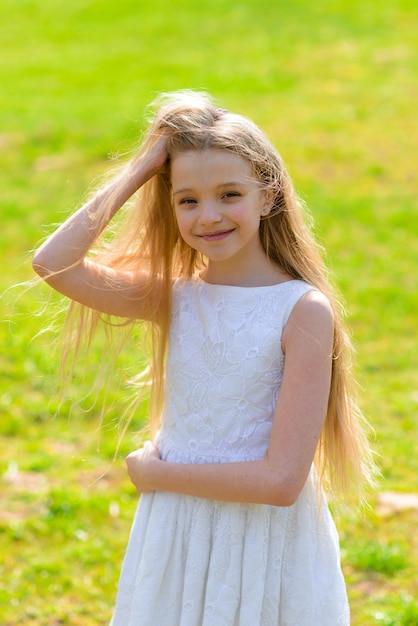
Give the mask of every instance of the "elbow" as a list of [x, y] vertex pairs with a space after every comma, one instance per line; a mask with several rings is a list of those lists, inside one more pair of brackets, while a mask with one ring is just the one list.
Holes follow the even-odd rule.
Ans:
[[280, 471], [278, 468], [274, 469], [268, 466], [268, 473], [265, 484], [266, 488], [265, 497], [266, 495], [266, 503], [274, 506], [283, 507], [289, 507], [296, 503], [303, 488], [306, 478], [306, 476], [304, 481], [297, 473]]
[[48, 268], [47, 264], [43, 258], [39, 251], [37, 251], [34, 256], [32, 260], [32, 267], [35, 273], [39, 275], [40, 277], [44, 279], [52, 273]]
[[63, 263], [61, 259], [59, 259], [53, 254], [51, 254], [41, 246], [41, 248], [35, 252], [32, 262], [32, 267], [35, 273], [39, 275], [42, 279], [47, 281], [51, 278], [63, 272], [67, 268], [63, 267]]
[[274, 488], [269, 495], [268, 500], [269, 500], [268, 504], [279, 507], [287, 507], [291, 506], [295, 504], [298, 498], [300, 493], [300, 489], [292, 488], [291, 484], [284, 486], [277, 486], [275, 490]]

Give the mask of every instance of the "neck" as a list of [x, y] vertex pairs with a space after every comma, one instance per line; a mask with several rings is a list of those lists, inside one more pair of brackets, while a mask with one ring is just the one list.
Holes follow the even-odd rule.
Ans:
[[256, 265], [242, 264], [238, 267], [235, 263], [209, 261], [207, 268], [201, 274], [201, 278], [208, 283], [247, 287], [268, 286], [284, 282], [292, 278], [278, 267], [279, 266], [271, 262], [265, 256], [265, 262]]

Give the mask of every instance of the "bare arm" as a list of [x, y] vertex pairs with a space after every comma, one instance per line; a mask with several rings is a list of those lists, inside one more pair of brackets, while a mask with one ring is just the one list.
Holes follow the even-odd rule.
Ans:
[[33, 269], [55, 289], [74, 300], [105, 313], [132, 318], [147, 317], [145, 306], [147, 301], [142, 297], [150, 295], [152, 287], [146, 273], [120, 272], [106, 266], [97, 264], [85, 257], [99, 236], [119, 210], [138, 189], [161, 169], [167, 158], [166, 145], [166, 138], [162, 135], [146, 155], [133, 159], [119, 176], [61, 225], [36, 252], [33, 261]]
[[272, 504], [278, 506], [287, 506], [294, 503], [305, 483], [311, 466], [326, 414], [330, 384], [333, 329], [333, 317], [328, 303], [324, 296], [315, 292], [309, 292], [295, 306], [284, 333], [285, 365], [284, 376], [274, 418], [269, 445], [265, 458], [259, 461], [216, 464], [180, 464], [163, 462], [159, 458], [158, 450], [150, 443], [140, 450], [134, 452], [127, 458], [128, 472], [138, 491], [169, 491], [224, 501]]

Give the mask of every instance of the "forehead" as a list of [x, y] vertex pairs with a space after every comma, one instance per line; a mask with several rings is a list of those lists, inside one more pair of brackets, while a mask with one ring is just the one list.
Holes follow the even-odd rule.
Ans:
[[215, 148], [210, 148], [202, 150], [192, 150], [176, 154], [172, 157], [171, 168], [171, 176], [173, 187], [178, 183], [187, 181], [190, 185], [194, 182], [197, 183], [203, 179], [207, 180], [212, 179], [221, 181], [231, 179], [244, 182], [254, 179], [254, 175], [251, 165], [242, 157], [229, 151]]

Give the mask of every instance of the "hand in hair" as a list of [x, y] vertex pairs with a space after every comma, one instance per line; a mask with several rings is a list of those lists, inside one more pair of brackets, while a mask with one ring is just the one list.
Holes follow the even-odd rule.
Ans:
[[36, 252], [33, 261], [33, 269], [55, 289], [73, 300], [104, 313], [129, 318], [147, 319], [151, 316], [149, 304], [153, 302], [153, 293], [157, 290], [151, 281], [147, 272], [121, 271], [102, 263], [97, 263], [87, 257], [89, 251], [114, 216], [139, 188], [164, 169], [168, 157], [167, 144], [171, 131], [167, 129], [158, 134], [157, 138], [142, 149], [137, 154], [114, 179], [60, 226]]
[[142, 150], [132, 159], [128, 165], [129, 177], [134, 180], [136, 190], [144, 183], [144, 170], [145, 172], [145, 179], [149, 179], [164, 170], [168, 157], [167, 145], [171, 134], [170, 129], [164, 129], [157, 137], [156, 139], [146, 151]]

